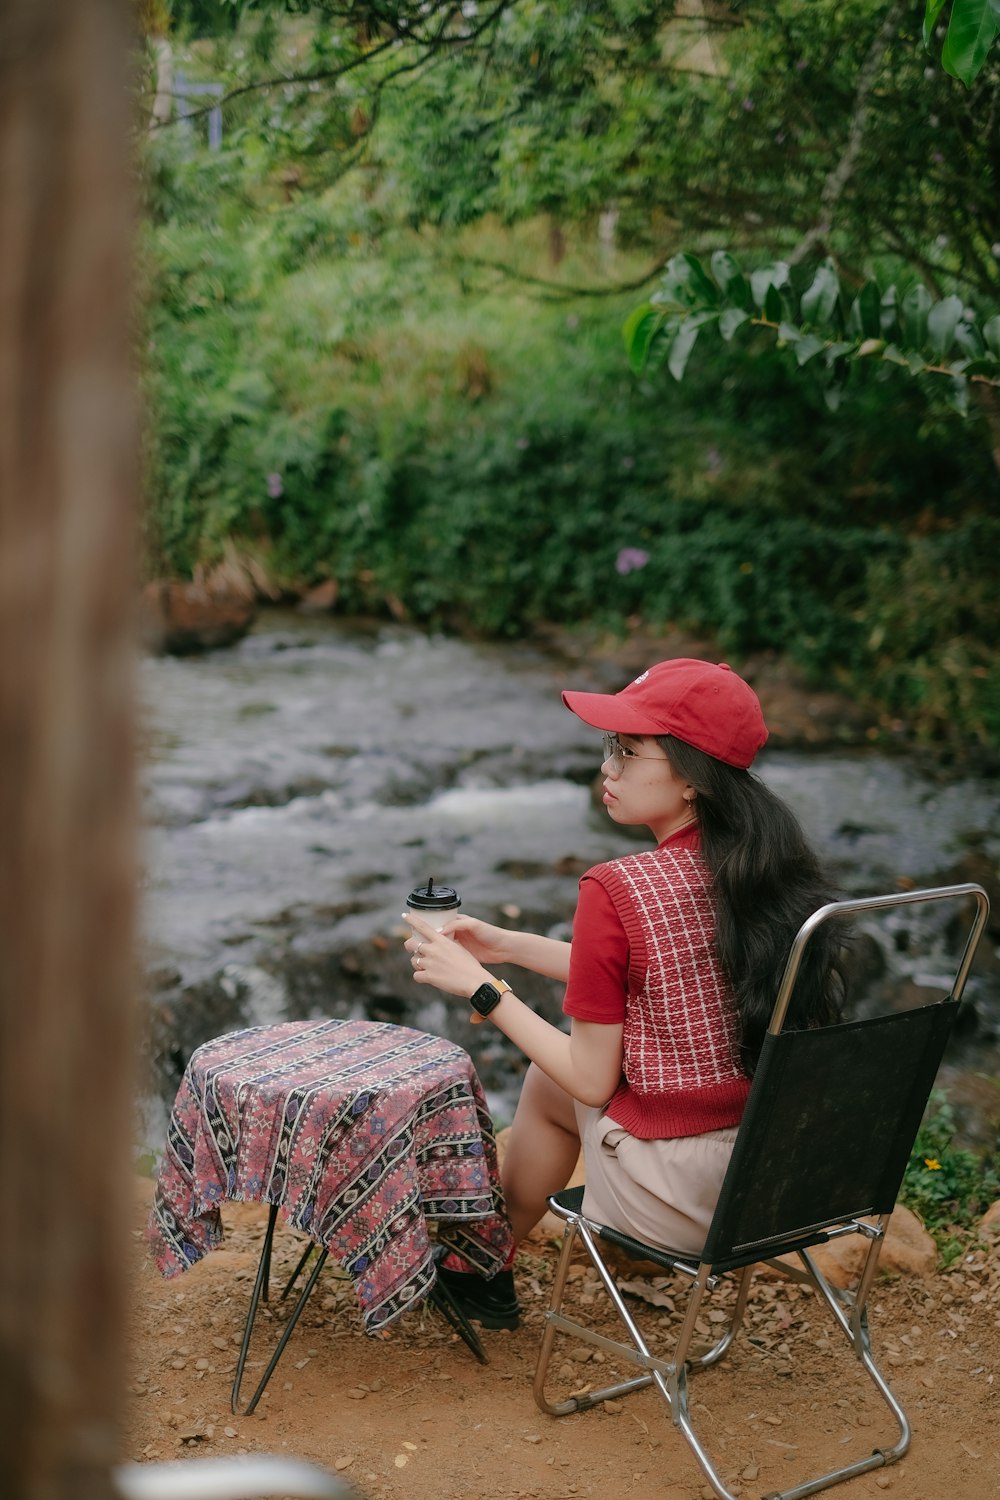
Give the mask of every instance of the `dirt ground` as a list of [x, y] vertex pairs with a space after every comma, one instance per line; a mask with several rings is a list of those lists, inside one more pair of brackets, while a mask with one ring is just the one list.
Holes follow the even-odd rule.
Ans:
[[[711, 1493], [660, 1397], [648, 1390], [560, 1420], [540, 1412], [532, 1397], [533, 1371], [557, 1250], [546, 1242], [521, 1251], [515, 1273], [526, 1314], [515, 1332], [483, 1332], [490, 1363], [482, 1367], [435, 1313], [417, 1308], [377, 1339], [363, 1334], [352, 1290], [329, 1260], [254, 1416], [234, 1416], [229, 1406], [233, 1375], [267, 1212], [252, 1204], [225, 1206], [226, 1245], [176, 1279], [164, 1282], [149, 1260], [143, 1233], [153, 1185], [137, 1178], [134, 1210], [127, 1457], [141, 1461], [213, 1454], [268, 1452], [309, 1459], [339, 1471], [361, 1500], [532, 1500], [595, 1496], [691, 1500]], [[773, 1280], [757, 1282], [744, 1331], [720, 1366], [691, 1379], [693, 1413], [734, 1494], [762, 1496], [864, 1455], [896, 1436], [893, 1421], [812, 1294]], [[859, 1477], [837, 1491], [847, 1500], [891, 1492], [896, 1500], [981, 1500], [1000, 1493], [1000, 1269], [995, 1245], [972, 1250], [954, 1266], [925, 1280], [881, 1280], [871, 1303], [874, 1350], [913, 1424], [912, 1447], [900, 1464]], [[549, 1395], [609, 1385], [615, 1357], [562, 1339], [550, 1365]], [[675, 1320], [670, 1287], [645, 1281], [632, 1306], [648, 1337]], [[570, 1303], [613, 1333], [603, 1292], [582, 1265], [573, 1268]], [[283, 1324], [279, 1314], [261, 1313], [244, 1383], [244, 1400], [250, 1395]], [[303, 1241], [280, 1226], [275, 1241], [275, 1279], [291, 1274]]]

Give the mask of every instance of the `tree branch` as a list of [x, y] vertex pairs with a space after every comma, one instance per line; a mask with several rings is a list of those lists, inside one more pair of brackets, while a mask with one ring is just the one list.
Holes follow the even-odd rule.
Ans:
[[663, 270], [669, 257], [665, 255], [655, 262], [647, 272], [637, 279], [603, 287], [580, 286], [554, 282], [520, 271], [517, 267], [479, 257], [457, 255], [442, 258], [447, 264], [473, 267], [480, 270], [488, 270], [522, 284], [541, 288], [554, 300], [585, 297], [601, 298], [642, 289], [651, 280]]
[[859, 75], [845, 149], [839, 161], [827, 176], [821, 196], [819, 218], [793, 251], [788, 262], [793, 265], [801, 262], [819, 240], [830, 233], [836, 206], [856, 166], [869, 120], [871, 96], [876, 83], [883, 55], [904, 9], [903, 0], [895, 0], [873, 41]]
[[[444, 21], [433, 37], [426, 39], [417, 34], [407, 34], [407, 30], [396, 32], [371, 48], [337, 67], [305, 73], [291, 73], [243, 84], [228, 91], [224, 96], [183, 116], [185, 121], [196, 120], [244, 95], [287, 86], [307, 86], [312, 83], [336, 81], [365, 66], [400, 43], [424, 47], [424, 54], [413, 61], [400, 64], [377, 82], [376, 89], [380, 89], [402, 75], [416, 71], [442, 55], [460, 48], [467, 48], [496, 23], [518, 0], [500, 0], [475, 26], [452, 37], [446, 34], [447, 22], [457, 12], [450, 6]], [[169, 128], [178, 123], [181, 118], [176, 116], [167, 121], [151, 121], [150, 131]]]

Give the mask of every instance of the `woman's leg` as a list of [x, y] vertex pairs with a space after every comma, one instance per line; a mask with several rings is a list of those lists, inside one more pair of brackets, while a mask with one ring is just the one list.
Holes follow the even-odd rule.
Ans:
[[[532, 1064], [525, 1077], [505, 1153], [502, 1175], [506, 1203], [516, 1246], [543, 1215], [547, 1197], [566, 1185], [578, 1160], [580, 1142], [572, 1098]], [[472, 1271], [455, 1252], [438, 1261], [437, 1277], [464, 1315], [490, 1328], [517, 1328], [521, 1311], [509, 1264], [489, 1279]]]
[[547, 1197], [566, 1186], [578, 1161], [580, 1142], [572, 1097], [532, 1063], [526, 1073], [509, 1138], [502, 1170], [502, 1179], [507, 1209], [513, 1229], [515, 1244], [519, 1243], [545, 1213]]

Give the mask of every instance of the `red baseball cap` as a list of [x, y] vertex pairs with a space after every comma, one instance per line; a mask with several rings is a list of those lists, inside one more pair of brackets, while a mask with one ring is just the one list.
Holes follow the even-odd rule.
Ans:
[[747, 683], [725, 663], [717, 664], [695, 659], [679, 658], [661, 662], [646, 670], [618, 694], [564, 691], [561, 698], [568, 708], [589, 725], [602, 730], [636, 736], [669, 734], [722, 761], [740, 768], [747, 768], [769, 736], [757, 695]]

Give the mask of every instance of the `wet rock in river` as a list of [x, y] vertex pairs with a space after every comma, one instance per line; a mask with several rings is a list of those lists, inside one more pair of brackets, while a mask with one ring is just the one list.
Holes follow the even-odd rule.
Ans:
[[203, 583], [174, 581], [150, 583], [143, 592], [140, 603], [140, 636], [147, 650], [157, 654], [181, 655], [201, 652], [231, 645], [245, 636], [256, 618], [257, 610], [253, 597], [224, 587]]

